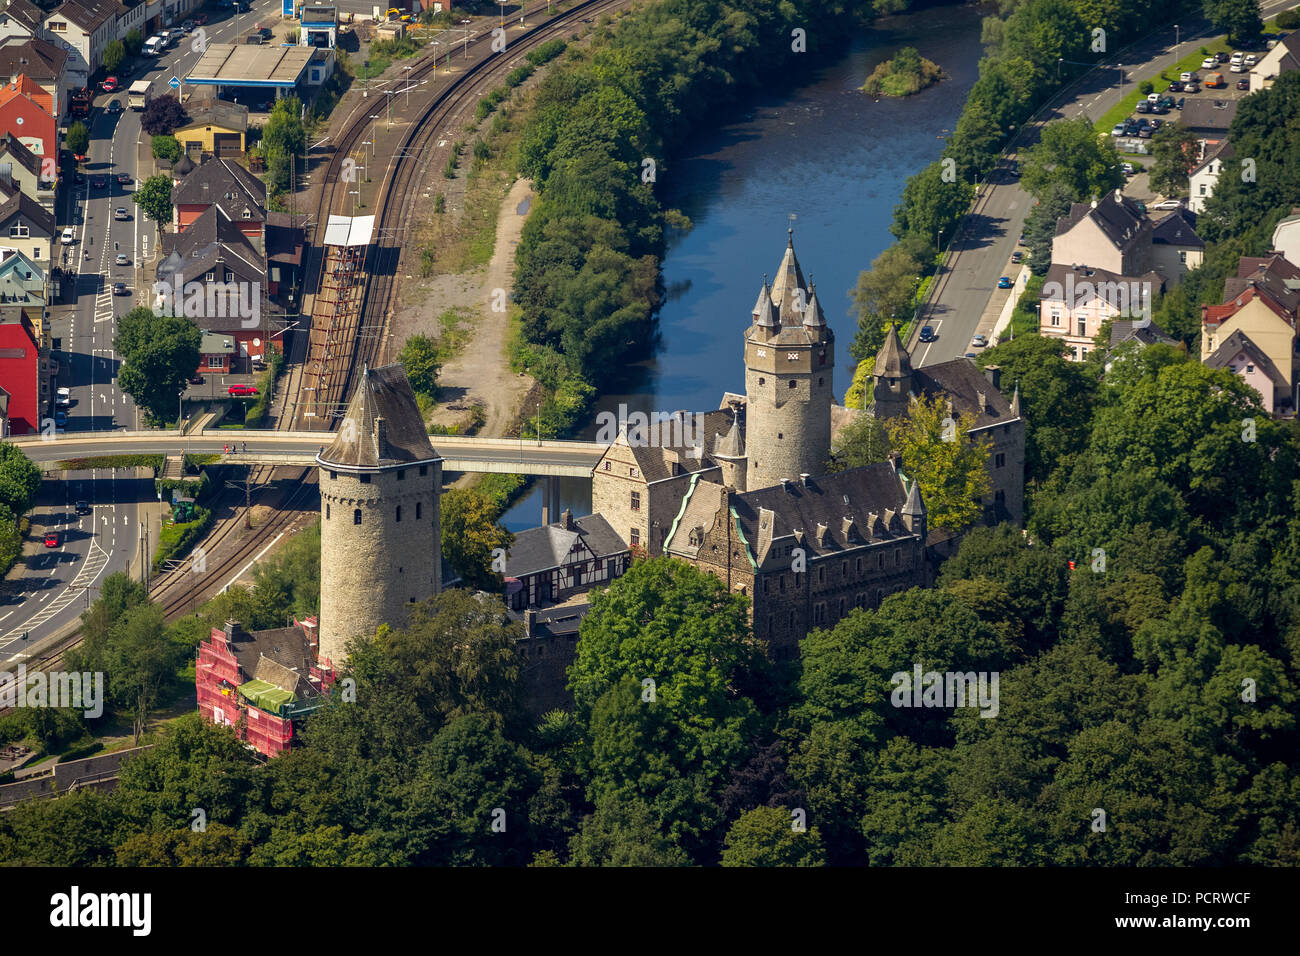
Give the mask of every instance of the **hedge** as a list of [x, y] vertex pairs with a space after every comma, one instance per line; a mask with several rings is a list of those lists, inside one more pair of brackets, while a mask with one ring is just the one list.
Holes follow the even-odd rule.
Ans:
[[197, 506], [195, 510], [198, 517], [190, 522], [179, 524], [164, 524], [159, 535], [158, 549], [153, 559], [152, 565], [155, 572], [159, 571], [167, 561], [184, 557], [191, 549], [209, 530], [215, 519], [215, 511]]

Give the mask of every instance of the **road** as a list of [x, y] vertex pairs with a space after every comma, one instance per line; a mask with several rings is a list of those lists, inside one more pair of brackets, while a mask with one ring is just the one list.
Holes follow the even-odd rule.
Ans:
[[[56, 249], [56, 264], [79, 272], [75, 281], [75, 305], [57, 311], [51, 321], [52, 346], [61, 363], [54, 387], [68, 387], [72, 400], [61, 441], [85, 433], [140, 426], [136, 405], [115, 385], [119, 364], [113, 345], [118, 317], [148, 300], [149, 281], [138, 267], [154, 257], [157, 229], [139, 216], [130, 194], [151, 170], [137, 166], [149, 144], [141, 129], [141, 113], [128, 109], [126, 88], [136, 79], [148, 78], [160, 92], [172, 75], [183, 77], [202, 54], [195, 34], [157, 58], [141, 55], [119, 74], [122, 88], [112, 94], [97, 93], [87, 125], [91, 142], [82, 182], [60, 189], [58, 227], [73, 226], [76, 242]], [[37, 550], [23, 558], [10, 577], [0, 604], [0, 664], [16, 662], [74, 623], [107, 575], [132, 568], [139, 574], [140, 523], [149, 511], [156, 519], [158, 508], [152, 479], [125, 472], [102, 470], [70, 472], [45, 485], [30, 518]], [[254, 22], [280, 14], [275, 0], [259, 0], [245, 14], [209, 7], [203, 40], [222, 43], [250, 30]], [[56, 548], [39, 547], [47, 530], [60, 533]], [[89, 503], [91, 514], [78, 516], [74, 506], [79, 499]], [[113, 295], [114, 282], [126, 284], [126, 295]], [[120, 113], [107, 111], [114, 98], [124, 107]], [[131, 185], [118, 183], [119, 174], [131, 176]], [[125, 210], [126, 220], [113, 218], [117, 208]], [[117, 265], [118, 252], [128, 261]]]
[[[1021, 268], [1009, 262], [1033, 201], [1010, 170], [1015, 153], [1009, 153], [983, 188], [972, 213], [965, 218], [944, 268], [936, 277], [935, 296], [923, 311], [908, 343], [915, 366], [931, 365], [960, 357], [972, 350], [971, 340], [976, 333], [988, 335], [1008, 296], [1020, 290], [997, 290], [999, 276], [1015, 277]], [[1187, 20], [1176, 34], [1173, 22], [1157, 34], [1108, 59], [1109, 65], [1092, 70], [1057, 98], [1040, 119], [1072, 118], [1082, 114], [1095, 121], [1121, 99], [1120, 71], [1113, 63], [1123, 63], [1126, 92], [1131, 92], [1133, 83], [1174, 63], [1191, 52], [1204, 38], [1215, 35], [1206, 20]], [[1265, 20], [1284, 10], [1299, 6], [1294, 0], [1275, 0], [1259, 4]], [[1020, 151], [1037, 142], [1039, 127], [1027, 129], [1015, 146]], [[921, 325], [932, 325], [938, 337], [930, 344], [917, 341]]]

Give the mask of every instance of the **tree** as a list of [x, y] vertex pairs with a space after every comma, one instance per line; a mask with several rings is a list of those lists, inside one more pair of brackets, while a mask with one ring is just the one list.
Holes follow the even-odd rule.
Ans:
[[65, 137], [65, 145], [74, 155], [85, 155], [89, 148], [89, 133], [84, 123], [79, 120], [72, 123], [69, 127]]
[[452, 488], [442, 497], [441, 533], [442, 553], [451, 567], [472, 588], [500, 592], [505, 564], [503, 558], [515, 536], [497, 522], [497, 509], [486, 496], [472, 489]]
[[152, 137], [152, 152], [155, 157], [173, 162], [177, 161], [182, 153], [180, 145], [174, 136], [168, 135], [157, 135]]
[[0, 442], [0, 504], [7, 508], [13, 516], [20, 516], [30, 509], [40, 489], [41, 471], [23, 452], [19, 447], [9, 442]]
[[774, 807], [758, 807], [742, 815], [727, 831], [721, 863], [725, 867], [803, 867], [824, 865], [825, 855], [818, 827], [812, 826], [805, 830], [794, 830], [790, 810]]
[[416, 394], [425, 394], [431, 401], [437, 398], [437, 379], [440, 369], [440, 358], [437, 343], [429, 337], [422, 334], [416, 334], [407, 339], [398, 356], [398, 360], [402, 365], [413, 390]]
[[580, 830], [570, 841], [571, 865], [583, 867], [602, 866], [688, 866], [691, 862], [686, 853], [669, 839], [656, 824], [648, 807], [642, 801], [623, 801], [610, 799], [598, 802], [594, 813], [584, 819]]
[[124, 36], [122, 40], [126, 53], [132, 56], [138, 56], [142, 50], [144, 38], [141, 32], [137, 29], [132, 29]]
[[163, 94], [148, 100], [142, 115], [141, 124], [143, 131], [150, 135], [167, 135], [189, 119], [186, 112], [176, 97], [170, 94]]
[[937, 249], [944, 236], [951, 238], [953, 227], [965, 214], [974, 196], [974, 185], [959, 174], [954, 178], [947, 173], [942, 163], [934, 162], [909, 179], [905, 185], [902, 200], [895, 210], [891, 231], [899, 240], [914, 235], [930, 249]]
[[[190, 320], [179, 316], [158, 316], [145, 309], [138, 309], [124, 317], [115, 344], [123, 359], [118, 380], [118, 385], [156, 420], [166, 421], [176, 409], [177, 399], [185, 389], [199, 362], [200, 331]], [[130, 324], [126, 320], [139, 313], [146, 313]]]
[[956, 162], [959, 177], [965, 180], [973, 180], [984, 177], [992, 168], [996, 162], [1004, 134], [993, 113], [983, 101], [971, 101], [963, 112], [944, 153]]
[[1204, 14], [1218, 32], [1226, 33], [1231, 44], [1238, 45], [1258, 38], [1263, 31], [1263, 25], [1258, 0], [1204, 0]]
[[1029, 264], [1033, 275], [1044, 276], [1051, 265], [1052, 246], [1058, 220], [1069, 213], [1075, 197], [1071, 187], [1061, 182], [1053, 182], [1045, 187], [1044, 193], [1035, 203], [1026, 219], [1024, 227], [1025, 245], [1029, 252]]
[[838, 471], [887, 461], [890, 450], [889, 439], [883, 423], [870, 413], [865, 413], [858, 416], [842, 429], [835, 441], [832, 451], [831, 470]]
[[1040, 200], [1047, 195], [1049, 187], [1056, 182], [1069, 188], [1073, 200], [1081, 201], [1093, 196], [1100, 196], [1123, 185], [1119, 156], [1111, 142], [1098, 136], [1090, 120], [1084, 116], [1071, 120], [1062, 120], [1050, 123], [1043, 128], [1040, 142], [1026, 151], [1021, 178], [1023, 187]]
[[858, 330], [849, 352], [860, 361], [874, 355], [884, 343], [886, 323], [904, 321], [910, 318], [915, 304], [916, 292], [925, 266], [921, 259], [926, 247], [924, 243], [914, 237], [888, 246], [871, 264], [871, 268], [860, 273], [854, 295], [853, 310], [858, 316]]
[[1149, 170], [1150, 183], [1153, 190], [1160, 194], [1171, 195], [1181, 193], [1187, 189], [1189, 172], [1196, 166], [1199, 141], [1195, 133], [1176, 123], [1163, 126], [1152, 139], [1153, 162]]
[[106, 72], [114, 73], [126, 58], [126, 51], [124, 43], [120, 40], [112, 40], [105, 47], [102, 54], [102, 64]]
[[126, 611], [110, 632], [104, 650], [104, 664], [108, 674], [108, 690], [110, 698], [122, 711], [132, 716], [134, 741], [138, 745], [149, 716], [171, 682], [176, 678], [177, 669], [189, 651], [165, 639], [166, 627], [161, 607], [151, 603], [136, 606]]
[[[923, 397], [913, 400], [907, 414], [884, 422], [892, 447], [900, 452], [905, 473], [918, 482], [927, 511], [929, 526], [936, 529], [959, 530], [975, 522], [981, 515], [980, 499], [990, 494], [991, 485], [987, 470], [990, 444], [985, 440], [972, 438], [969, 433], [975, 426], [975, 413], [967, 412], [954, 419], [951, 411], [939, 398]], [[845, 449], [847, 455], [857, 454], [853, 449]]]
[[173, 212], [172, 195], [172, 180], [166, 175], [161, 174], [150, 177], [143, 182], [138, 190], [132, 194], [132, 200], [139, 205], [147, 217], [161, 225], [171, 222]]

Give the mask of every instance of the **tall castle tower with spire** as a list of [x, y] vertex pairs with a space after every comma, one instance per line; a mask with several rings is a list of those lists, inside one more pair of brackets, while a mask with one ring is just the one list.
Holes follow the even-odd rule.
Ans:
[[790, 229], [786, 249], [774, 283], [769, 286], [766, 275], [744, 338], [746, 397], [745, 449], [747, 456], [746, 488], [753, 490], [779, 484], [782, 479], [797, 480], [801, 474], [822, 475], [830, 453], [833, 392], [834, 334], [827, 324], [813, 285], [806, 282], [796, 258]]
[[353, 638], [371, 636], [380, 624], [403, 625], [411, 604], [437, 595], [441, 586], [440, 522], [441, 459], [431, 445], [403, 367], [396, 364], [364, 371], [333, 442], [317, 455], [321, 501], [321, 618], [319, 654], [337, 666], [347, 657], [346, 643]]

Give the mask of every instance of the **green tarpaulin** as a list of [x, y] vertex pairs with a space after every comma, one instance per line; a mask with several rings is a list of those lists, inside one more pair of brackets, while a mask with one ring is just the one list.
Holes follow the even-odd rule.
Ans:
[[296, 700], [296, 695], [289, 691], [281, 689], [265, 681], [255, 679], [238, 686], [238, 693], [255, 706], [264, 711], [278, 714], [285, 705]]

